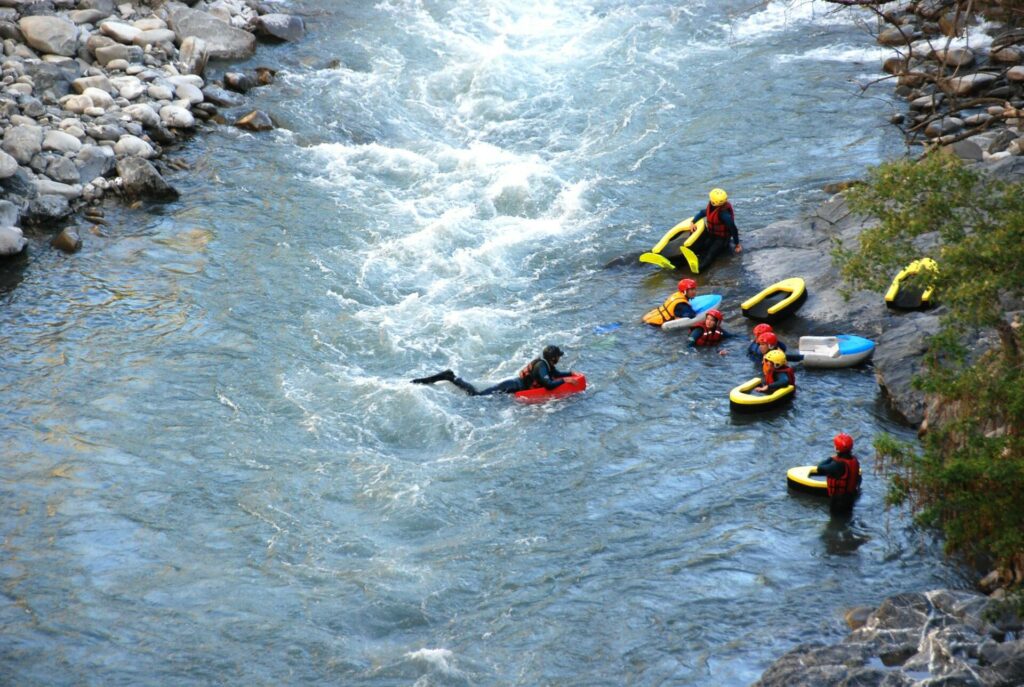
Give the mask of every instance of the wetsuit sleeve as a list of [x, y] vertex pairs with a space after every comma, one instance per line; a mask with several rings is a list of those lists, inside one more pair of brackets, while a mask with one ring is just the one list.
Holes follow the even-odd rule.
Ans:
[[554, 379], [559, 379], [568, 377], [572, 376], [572, 372], [562, 372], [552, 365], [551, 372], [551, 377]]
[[694, 327], [691, 331], [688, 337], [688, 347], [695, 347], [697, 341], [701, 336], [703, 334], [703, 330], [698, 327]]
[[833, 460], [831, 457], [818, 465], [816, 469], [817, 474], [838, 479], [842, 477], [845, 473], [845, 466], [843, 463]]
[[696, 313], [689, 303], [680, 302], [675, 306], [673, 314], [675, 318], [692, 318], [696, 317]]
[[733, 241], [734, 245], [739, 245], [740, 242], [738, 234], [738, 229], [735, 223], [733, 213], [723, 209], [719, 216], [721, 221], [726, 225], [730, 232], [732, 241]]
[[706, 217], [706, 208], [704, 208], [692, 218], [692, 222], [695, 223], [702, 219]]
[[787, 361], [794, 362], [798, 362], [804, 360], [804, 355], [797, 352], [787, 352], [786, 357]]
[[543, 364], [536, 366], [536, 376], [543, 387], [550, 390], [562, 385], [562, 384], [566, 383], [560, 379], [552, 379], [549, 373], [549, 365], [546, 361], [542, 361]]
[[763, 361], [763, 356], [760, 352], [759, 345], [755, 342], [751, 342], [746, 349], [746, 355], [752, 362], [759, 363]]

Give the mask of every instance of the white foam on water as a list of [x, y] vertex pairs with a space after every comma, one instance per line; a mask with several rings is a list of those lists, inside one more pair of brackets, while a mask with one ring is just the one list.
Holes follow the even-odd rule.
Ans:
[[782, 64], [801, 61], [832, 62], [877, 64], [881, 72], [881, 66], [885, 60], [893, 55], [891, 48], [870, 45], [854, 46], [840, 44], [816, 48], [803, 53], [791, 55], [781, 55], [776, 58], [776, 62]]
[[423, 648], [412, 652], [408, 652], [403, 656], [410, 660], [423, 662], [435, 669], [445, 674], [452, 674], [456, 672], [452, 664], [454, 657], [453, 651], [444, 648], [436, 649]]
[[790, 31], [801, 25], [825, 23], [832, 25], [848, 25], [856, 23], [866, 15], [847, 9], [843, 10], [822, 0], [775, 0], [767, 3], [763, 9], [741, 19], [732, 26], [731, 34], [733, 38], [743, 41], [757, 40]]

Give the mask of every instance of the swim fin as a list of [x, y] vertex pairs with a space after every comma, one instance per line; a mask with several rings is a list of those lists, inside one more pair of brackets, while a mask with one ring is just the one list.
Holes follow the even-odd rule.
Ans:
[[440, 381], [454, 382], [455, 376], [453, 370], [448, 369], [436, 374], [422, 378], [418, 378], [411, 380], [412, 383], [421, 384], [433, 384]]

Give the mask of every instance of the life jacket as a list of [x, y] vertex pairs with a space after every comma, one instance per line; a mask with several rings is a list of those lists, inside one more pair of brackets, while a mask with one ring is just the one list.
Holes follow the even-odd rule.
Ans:
[[540, 388], [542, 385], [538, 379], [536, 372], [537, 368], [540, 363], [548, 364], [550, 374], [550, 365], [541, 358], [536, 358], [523, 367], [519, 373], [519, 378], [523, 383], [524, 389]]
[[776, 375], [785, 374], [789, 375], [789, 383], [796, 388], [795, 379], [795, 373], [791, 366], [787, 366], [779, 368], [775, 368], [773, 364], [765, 360], [762, 364], [762, 369], [764, 377], [764, 381], [765, 385], [770, 385], [774, 383], [776, 379]]
[[709, 203], [705, 211], [706, 227], [712, 237], [719, 238], [730, 238], [731, 234], [731, 229], [720, 219], [720, 214], [723, 210], [727, 210], [735, 217], [731, 203], [727, 202], [719, 206], [715, 206]]
[[826, 478], [827, 493], [830, 496], [853, 494], [857, 492], [860, 473], [860, 468], [858, 459], [853, 455], [843, 456], [837, 454], [831, 458], [836, 461], [844, 464], [845, 470], [843, 477], [839, 478], [834, 478], [830, 476]]
[[717, 326], [709, 331], [703, 323], [691, 328], [691, 333], [696, 330], [701, 330], [701, 335], [694, 343], [695, 346], [711, 346], [721, 341], [724, 335], [723, 331]]
[[677, 318], [674, 314], [676, 306], [682, 303], [688, 304], [689, 302], [684, 293], [677, 291], [669, 296], [662, 305], [644, 315], [643, 321], [648, 324], [659, 326], [664, 323]]

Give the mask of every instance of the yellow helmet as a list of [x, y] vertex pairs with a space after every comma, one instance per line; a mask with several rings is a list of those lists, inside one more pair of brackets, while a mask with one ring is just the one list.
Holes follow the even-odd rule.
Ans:
[[777, 366], [786, 364], [786, 355], [783, 351], [776, 349], [768, 351], [764, 356], [764, 359]]
[[709, 199], [712, 205], [717, 207], [722, 205], [727, 201], [728, 197], [726, 191], [720, 188], [713, 188], [709, 194]]

